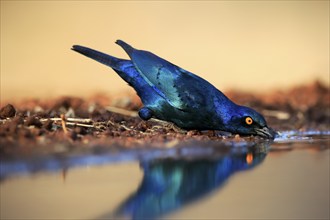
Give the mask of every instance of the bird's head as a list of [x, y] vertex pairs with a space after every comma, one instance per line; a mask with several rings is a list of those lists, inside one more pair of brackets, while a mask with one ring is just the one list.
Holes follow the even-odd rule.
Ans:
[[243, 106], [236, 106], [235, 110], [232, 113], [232, 115], [228, 123], [228, 127], [227, 129], [232, 132], [235, 133], [246, 135], [258, 135], [266, 138], [273, 139], [275, 138], [276, 132], [272, 129], [268, 127], [266, 122], [264, 118], [261, 114], [250, 108]]

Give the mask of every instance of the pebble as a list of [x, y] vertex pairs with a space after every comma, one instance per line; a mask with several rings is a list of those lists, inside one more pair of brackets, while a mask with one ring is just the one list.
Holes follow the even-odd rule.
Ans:
[[13, 105], [9, 104], [7, 104], [7, 105], [0, 109], [0, 118], [2, 119], [14, 117], [16, 113], [16, 110]]

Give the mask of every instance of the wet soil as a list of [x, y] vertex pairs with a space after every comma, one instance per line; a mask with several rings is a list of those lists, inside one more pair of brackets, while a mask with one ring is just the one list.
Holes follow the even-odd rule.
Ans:
[[[31, 155], [37, 152], [38, 154], [61, 153], [64, 148], [68, 151], [85, 148], [89, 149], [99, 147], [110, 149], [152, 147], [172, 147], [183, 141], [202, 141], [206, 140], [223, 141], [240, 141], [244, 140], [257, 141], [262, 138], [251, 136], [247, 137], [216, 131], [181, 131], [172, 126], [165, 125], [156, 121], [143, 121], [137, 115], [137, 111], [142, 105], [136, 95], [118, 98], [102, 94], [98, 94], [88, 98], [64, 97], [48, 100], [31, 99], [2, 103], [0, 111], [0, 158], [7, 159]], [[269, 126], [279, 131], [292, 130], [304, 131], [308, 130], [329, 131], [330, 113], [330, 98], [329, 87], [318, 82], [297, 87], [284, 91], [276, 91], [266, 94], [253, 94], [236, 91], [228, 91], [224, 93], [236, 103], [251, 107], [262, 113], [265, 117]]]

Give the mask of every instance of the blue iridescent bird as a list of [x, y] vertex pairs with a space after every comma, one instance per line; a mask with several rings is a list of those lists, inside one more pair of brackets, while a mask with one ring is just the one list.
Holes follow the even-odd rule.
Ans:
[[152, 117], [173, 123], [179, 127], [188, 130], [218, 130], [245, 135], [258, 135], [263, 137], [274, 139], [275, 133], [272, 129], [268, 127], [264, 117], [253, 109], [235, 104], [220, 91], [211, 84], [202, 78], [167, 61], [150, 52], [136, 49], [120, 39], [115, 42], [123, 48], [130, 58], [130, 60], [117, 58], [89, 48], [77, 45], [72, 46], [73, 50], [97, 61], [110, 67], [137, 92], [144, 106], [139, 111], [139, 116], [144, 120], [148, 120]]

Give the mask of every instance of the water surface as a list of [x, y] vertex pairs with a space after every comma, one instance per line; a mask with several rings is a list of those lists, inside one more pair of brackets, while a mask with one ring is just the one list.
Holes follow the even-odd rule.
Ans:
[[177, 219], [257, 219], [290, 219], [329, 219], [329, 133], [311, 133], [285, 132], [272, 143], [267, 142], [253, 143], [248, 142], [216, 143], [196, 143], [190, 146], [172, 147], [161, 149], [134, 149], [115, 152], [101, 152], [65, 157], [47, 157], [27, 160], [1, 161], [0, 204], [0, 219], [68, 219], [107, 219], [111, 218], [136, 219], [154, 218]]

